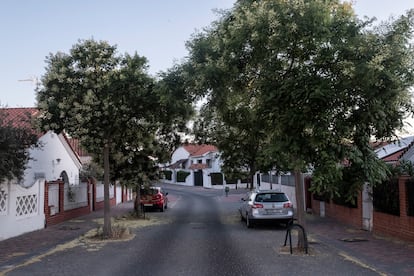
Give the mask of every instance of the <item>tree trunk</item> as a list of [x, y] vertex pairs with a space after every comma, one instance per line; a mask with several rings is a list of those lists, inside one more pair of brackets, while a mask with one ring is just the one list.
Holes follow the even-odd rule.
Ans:
[[253, 190], [254, 186], [254, 178], [255, 174], [253, 173], [251, 173], [249, 179], [250, 177], [249, 190]]
[[[303, 190], [304, 186], [303, 179], [301, 175], [301, 171], [297, 169], [296, 168], [294, 172], [295, 182], [295, 190], [297, 207], [296, 211], [298, 224], [300, 224], [306, 231], [306, 221], [304, 209], [304, 194]], [[302, 233], [299, 233], [298, 238], [298, 248], [304, 248], [304, 241]]]
[[112, 233], [111, 222], [110, 210], [110, 206], [109, 185], [110, 187], [109, 178], [110, 173], [109, 170], [109, 144], [105, 144], [104, 147], [104, 217], [103, 234], [104, 238], [108, 238], [111, 237]]
[[137, 185], [136, 188], [134, 204], [134, 210], [137, 216], [137, 217], [141, 217], [142, 214], [141, 213], [142, 209], [141, 202], [140, 196], [141, 198], [140, 191], [140, 185]]

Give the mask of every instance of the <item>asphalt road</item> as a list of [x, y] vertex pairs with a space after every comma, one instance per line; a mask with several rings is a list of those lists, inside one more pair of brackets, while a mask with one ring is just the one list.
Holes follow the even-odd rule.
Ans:
[[165, 185], [165, 190], [169, 193], [170, 203], [166, 212], [148, 212], [147, 216], [159, 220], [161, 223], [133, 230], [135, 237], [128, 241], [92, 245], [78, 244], [65, 248], [31, 263], [13, 270], [6, 275], [147, 275], [155, 276], [160, 275], [201, 275], [349, 275], [378, 275], [374, 272], [345, 259], [321, 244], [311, 244], [311, 255], [292, 255], [280, 251], [285, 239], [286, 229], [282, 226], [264, 225], [249, 229], [241, 221], [237, 211], [242, 191], [235, 191], [226, 198], [220, 190]]

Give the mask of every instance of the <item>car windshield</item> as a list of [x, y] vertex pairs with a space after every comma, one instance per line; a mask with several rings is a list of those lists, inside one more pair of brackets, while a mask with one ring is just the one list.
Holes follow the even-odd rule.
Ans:
[[288, 199], [284, 193], [262, 193], [257, 195], [255, 201], [258, 202], [283, 202], [288, 201]]

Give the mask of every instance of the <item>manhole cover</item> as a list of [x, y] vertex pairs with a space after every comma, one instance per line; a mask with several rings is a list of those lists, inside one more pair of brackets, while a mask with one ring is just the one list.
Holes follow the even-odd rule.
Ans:
[[340, 239], [341, 241], [348, 242], [357, 242], [368, 241], [368, 239], [364, 238], [356, 237], [352, 237], [354, 238], [344, 238]]

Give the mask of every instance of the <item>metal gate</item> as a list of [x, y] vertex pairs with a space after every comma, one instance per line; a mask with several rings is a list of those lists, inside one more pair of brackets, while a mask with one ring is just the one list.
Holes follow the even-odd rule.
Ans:
[[203, 174], [202, 170], [197, 170], [199, 171], [194, 171], [194, 186], [203, 186]]

